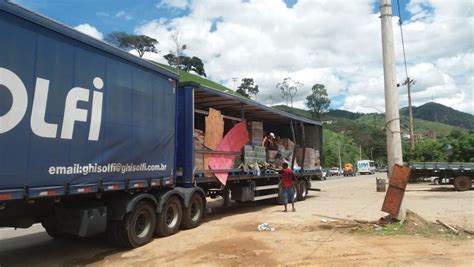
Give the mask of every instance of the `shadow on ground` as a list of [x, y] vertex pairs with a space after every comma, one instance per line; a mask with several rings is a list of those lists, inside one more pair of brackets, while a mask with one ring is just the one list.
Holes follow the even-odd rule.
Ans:
[[[125, 250], [113, 246], [108, 243], [104, 234], [89, 238], [83, 238], [73, 237], [63, 240], [54, 240], [44, 232], [0, 240], [0, 267], [19, 266], [81, 266], [95, 263], [102, 260], [108, 256], [123, 252]], [[231, 206], [224, 207], [222, 198], [209, 201], [208, 205], [213, 211], [205, 217], [203, 224], [207, 223], [227, 217], [257, 211], [276, 206], [275, 201], [267, 201], [247, 203], [239, 203], [231, 202]], [[315, 197], [309, 195], [307, 199]]]

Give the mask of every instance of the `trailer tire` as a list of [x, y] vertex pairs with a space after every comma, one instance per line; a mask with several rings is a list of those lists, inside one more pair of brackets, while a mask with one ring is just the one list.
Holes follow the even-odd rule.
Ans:
[[158, 214], [158, 217], [156, 222], [155, 233], [158, 236], [163, 237], [172, 235], [178, 232], [181, 223], [182, 217], [182, 208], [181, 203], [176, 196], [171, 196], [167, 201], [163, 207], [162, 212]]
[[299, 182], [299, 188], [297, 200], [302, 201], [306, 200], [307, 195], [308, 191], [308, 187], [306, 181], [303, 180]]
[[454, 178], [454, 186], [457, 191], [466, 191], [471, 189], [472, 183], [470, 178], [466, 176], [459, 176]]
[[52, 216], [41, 220], [41, 222], [42, 226], [50, 237], [60, 240], [70, 238], [72, 237], [72, 235], [65, 233], [61, 232], [59, 228], [58, 223], [54, 216]]
[[194, 193], [191, 198], [190, 201], [189, 205], [187, 208], [183, 208], [183, 212], [182, 216], [181, 227], [184, 229], [191, 229], [196, 227], [200, 225], [202, 221], [204, 214], [204, 204], [203, 200], [199, 194], [200, 193]]
[[299, 182], [294, 182], [293, 187], [293, 199], [294, 203], [298, 201], [298, 197], [300, 193], [300, 189]]
[[133, 209], [130, 213], [126, 214], [122, 221], [111, 221], [109, 225], [111, 229], [107, 232], [110, 239], [116, 244], [123, 247], [134, 248], [142, 246], [148, 243], [152, 240], [156, 223], [155, 209], [151, 204], [145, 201], [140, 201]]
[[109, 242], [113, 245], [121, 247], [126, 247], [126, 243], [123, 237], [123, 231], [119, 230], [124, 227], [122, 221], [108, 221], [107, 224], [107, 238]]

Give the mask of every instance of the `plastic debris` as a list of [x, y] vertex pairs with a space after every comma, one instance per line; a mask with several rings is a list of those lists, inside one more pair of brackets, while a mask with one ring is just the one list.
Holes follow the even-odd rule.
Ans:
[[327, 223], [329, 221], [325, 219], [323, 219], [319, 220], [323, 223]]
[[267, 223], [263, 223], [259, 225], [258, 224], [257, 230], [260, 231], [271, 231], [271, 232], [275, 231], [275, 228], [269, 227], [271, 226]]

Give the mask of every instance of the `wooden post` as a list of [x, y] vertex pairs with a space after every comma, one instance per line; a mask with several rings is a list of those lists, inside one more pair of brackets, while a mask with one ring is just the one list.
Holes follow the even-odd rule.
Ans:
[[305, 134], [304, 123], [302, 122], [300, 122], [301, 132], [302, 130], [301, 137], [301, 144], [303, 148], [302, 155], [302, 162], [301, 171], [304, 172], [305, 153], [306, 149], [305, 142]]
[[294, 121], [290, 120], [290, 126], [292, 134], [292, 138], [294, 143], [294, 148], [292, 157], [291, 168], [293, 171], [295, 160], [296, 145], [295, 130], [293, 126], [293, 122]]

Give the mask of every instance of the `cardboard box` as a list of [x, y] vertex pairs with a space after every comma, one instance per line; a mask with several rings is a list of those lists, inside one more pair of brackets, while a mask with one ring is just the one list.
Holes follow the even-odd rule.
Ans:
[[267, 153], [266, 157], [267, 161], [268, 162], [272, 163], [273, 161], [274, 163], [278, 154], [278, 150], [268, 150]]
[[303, 148], [296, 148], [295, 156], [298, 164], [306, 169], [314, 169], [317, 165], [317, 161], [320, 159], [316, 155], [315, 149], [311, 148], [305, 148], [305, 155], [304, 162], [302, 162], [303, 160]]
[[263, 124], [262, 122], [250, 121], [252, 122], [248, 122], [249, 132], [250, 143], [253, 145], [257, 145], [261, 146], [263, 139]]

